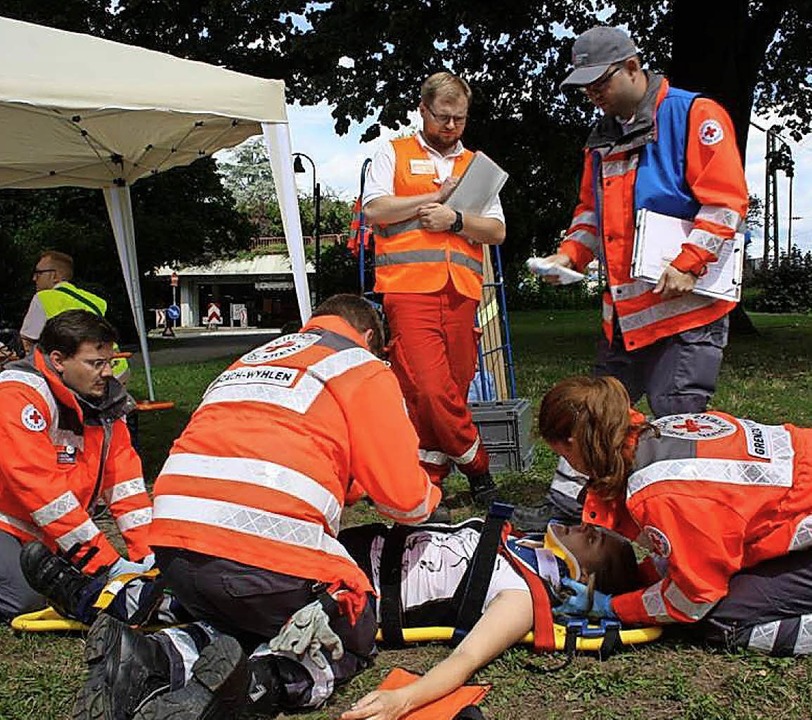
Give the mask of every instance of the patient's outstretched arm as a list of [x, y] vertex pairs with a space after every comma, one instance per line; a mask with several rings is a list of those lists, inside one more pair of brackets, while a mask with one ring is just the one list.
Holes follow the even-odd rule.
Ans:
[[503, 590], [490, 604], [481, 618], [451, 655], [442, 661], [413, 683], [397, 690], [376, 690], [363, 697], [341, 716], [341, 720], [396, 720], [411, 711], [446, 695], [461, 686], [478, 670], [525, 636], [533, 627], [533, 608], [530, 593], [520, 590]]

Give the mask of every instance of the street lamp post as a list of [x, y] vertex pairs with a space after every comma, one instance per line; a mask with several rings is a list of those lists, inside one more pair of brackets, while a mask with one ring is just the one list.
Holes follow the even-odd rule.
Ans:
[[316, 306], [320, 301], [320, 203], [321, 199], [320, 194], [320, 185], [317, 181], [315, 162], [308, 155], [298, 152], [293, 153], [294, 160], [293, 169], [296, 174], [307, 172], [302, 162], [302, 157], [310, 163], [313, 175], [314, 229], [313, 227], [315, 263], [314, 292]]

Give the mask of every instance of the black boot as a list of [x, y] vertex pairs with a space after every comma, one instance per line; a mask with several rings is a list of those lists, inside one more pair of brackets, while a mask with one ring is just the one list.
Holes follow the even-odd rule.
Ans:
[[489, 508], [492, 502], [498, 499], [499, 491], [489, 471], [487, 471], [479, 475], [470, 476], [468, 479], [472, 498], [475, 505], [485, 509]]
[[85, 650], [85, 658], [89, 667], [87, 680], [77, 696], [74, 708], [74, 720], [129, 720], [140, 705], [169, 689], [169, 660], [157, 640], [138, 633], [124, 623], [103, 613], [93, 625], [88, 635]]
[[52, 606], [64, 616], [73, 618], [89, 624], [96, 618], [97, 611], [91, 607], [106, 584], [106, 577], [101, 575], [95, 577], [86, 575], [67, 559], [55, 554], [39, 541], [33, 541], [23, 546], [20, 555], [20, 564], [24, 576], [31, 587], [46, 598]]
[[564, 508], [547, 499], [541, 505], [532, 507], [524, 506], [515, 506], [510, 522], [514, 528], [523, 532], [545, 532], [549, 523], [555, 521], [568, 525], [580, 524], [581, 520], [581, 514]]
[[144, 703], [135, 714], [133, 720], [227, 720], [238, 717], [247, 704], [250, 679], [246, 657], [236, 639], [224, 634], [216, 639], [202, 651], [192, 669], [192, 678], [184, 688], [162, 695]]
[[441, 500], [434, 510], [422, 524], [451, 524], [452, 520], [450, 511], [447, 505]]

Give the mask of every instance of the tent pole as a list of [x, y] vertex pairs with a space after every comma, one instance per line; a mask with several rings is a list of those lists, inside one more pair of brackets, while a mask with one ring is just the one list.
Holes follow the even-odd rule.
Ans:
[[155, 397], [151, 369], [151, 364], [147, 342], [147, 332], [144, 317], [135, 245], [135, 238], [130, 191], [127, 185], [122, 185], [103, 189], [105, 199], [123, 272], [135, 324], [138, 334], [146, 375], [149, 401], [154, 401]]
[[288, 125], [283, 123], [262, 123], [263, 134], [272, 169], [277, 198], [281, 212], [285, 236], [293, 274], [302, 325], [306, 323], [312, 313], [305, 258], [304, 246], [292, 158]]

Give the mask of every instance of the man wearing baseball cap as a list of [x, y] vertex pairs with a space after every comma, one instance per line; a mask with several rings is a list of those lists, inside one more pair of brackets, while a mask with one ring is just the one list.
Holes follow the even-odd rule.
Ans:
[[[726, 111], [711, 99], [671, 86], [665, 77], [642, 69], [637, 47], [624, 30], [616, 27], [595, 27], [578, 36], [572, 47], [572, 70], [561, 84], [562, 90], [580, 90], [602, 113], [587, 139], [578, 203], [564, 240], [548, 262], [581, 271], [595, 257], [600, 258], [606, 280], [603, 302], [603, 329], [593, 373], [616, 376], [625, 385], [634, 404], [645, 394], [655, 416], [703, 412], [714, 391], [728, 332], [728, 314], [735, 303], [693, 293], [696, 282], [716, 262], [725, 243], [731, 240], [747, 212], [748, 194], [733, 125]], [[664, 269], [657, 285], [631, 277], [636, 215], [641, 208], [692, 222], [691, 231], [679, 254]], [[559, 466], [545, 507], [516, 512], [513, 522], [523, 529], [541, 529], [550, 515], [576, 520], [582, 508], [577, 498], [583, 484], [571, 468]]]

